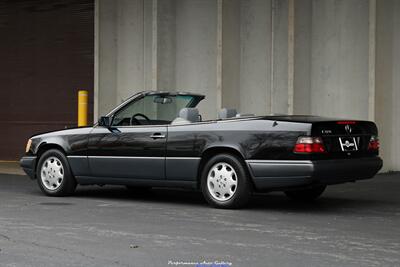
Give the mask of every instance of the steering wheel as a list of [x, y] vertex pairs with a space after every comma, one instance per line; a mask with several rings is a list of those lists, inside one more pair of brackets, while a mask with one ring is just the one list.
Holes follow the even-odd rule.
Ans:
[[130, 125], [134, 125], [133, 122], [137, 125], [141, 125], [143, 123], [139, 123], [141, 122], [137, 119], [136, 118], [136, 117], [140, 117], [144, 118], [147, 122], [150, 122], [150, 119], [145, 115], [141, 113], [137, 113], [133, 115], [130, 120]]

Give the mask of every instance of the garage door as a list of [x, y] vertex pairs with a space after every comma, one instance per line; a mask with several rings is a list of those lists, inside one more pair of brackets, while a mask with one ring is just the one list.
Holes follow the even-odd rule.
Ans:
[[[75, 126], [77, 122], [77, 90], [80, 88], [89, 90], [90, 96], [90, 103], [89, 110], [92, 111], [94, 52], [94, 1], [61, 1], [47, 0], [45, 1], [0, 1], [0, 149], [0, 160], [17, 160], [24, 152], [24, 148], [27, 138], [35, 133]], [[91, 113], [88, 118], [93, 118]]]

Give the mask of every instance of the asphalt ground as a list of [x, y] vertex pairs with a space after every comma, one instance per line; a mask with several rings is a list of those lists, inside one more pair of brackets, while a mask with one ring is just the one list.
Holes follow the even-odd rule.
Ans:
[[143, 194], [131, 194], [123, 187], [111, 186], [99, 187], [95, 186], [79, 187], [74, 197], [54, 198], [43, 196], [36, 183], [26, 176], [5, 174], [0, 174], [0, 266], [194, 266], [227, 266], [400, 266], [400, 173], [379, 175], [370, 180], [329, 187], [321, 199], [314, 203], [300, 203], [289, 200], [281, 193], [254, 195], [247, 209], [237, 210], [221, 210], [209, 208], [199, 192], [180, 190], [155, 189]]

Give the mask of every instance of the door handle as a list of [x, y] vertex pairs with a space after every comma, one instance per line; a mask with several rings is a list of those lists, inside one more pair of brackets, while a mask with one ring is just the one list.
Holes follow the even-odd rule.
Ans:
[[155, 133], [151, 135], [150, 138], [155, 139], [164, 139], [165, 137], [165, 135], [160, 133]]

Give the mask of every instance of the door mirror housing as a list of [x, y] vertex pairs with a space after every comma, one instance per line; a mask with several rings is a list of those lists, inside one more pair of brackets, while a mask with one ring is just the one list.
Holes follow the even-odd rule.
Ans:
[[109, 128], [111, 125], [111, 118], [106, 116], [101, 116], [99, 120], [98, 121], [98, 125], [101, 126]]

